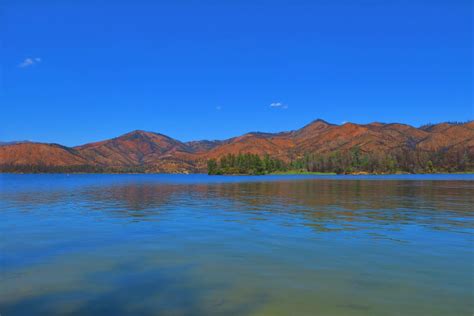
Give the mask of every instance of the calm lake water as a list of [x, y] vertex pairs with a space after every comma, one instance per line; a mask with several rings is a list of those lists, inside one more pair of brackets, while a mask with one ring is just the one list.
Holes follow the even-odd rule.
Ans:
[[197, 175], [0, 175], [0, 312], [1, 316], [74, 314], [81, 315], [395, 315], [472, 315], [474, 311], [474, 179], [473, 175], [399, 176], [298, 176], [212, 177]]

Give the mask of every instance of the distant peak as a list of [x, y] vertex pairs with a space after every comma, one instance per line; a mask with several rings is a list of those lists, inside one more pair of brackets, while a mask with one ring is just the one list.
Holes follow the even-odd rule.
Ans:
[[134, 130], [132, 131], [127, 133], [120, 136], [119, 137], [119, 138], [124, 137], [143, 136], [149, 137], [158, 136], [168, 138], [170, 138], [167, 136], [159, 133], [142, 130]]
[[334, 125], [322, 119], [319, 118], [313, 121], [309, 124], [307, 125], [318, 124], [332, 125]]
[[329, 126], [334, 125], [322, 119], [318, 119], [320, 118], [317, 119], [312, 121], [301, 128], [300, 129], [300, 130], [303, 129], [313, 126]]
[[130, 132], [122, 135], [112, 139], [115, 140], [138, 140], [138, 139], [150, 141], [156, 141], [156, 139], [165, 139], [171, 141], [178, 142], [178, 141], [166, 135], [165, 135], [158, 133], [141, 130], [134, 130]]
[[328, 122], [322, 119], [319, 119], [319, 118], [315, 120], [304, 126], [301, 130], [309, 128], [319, 127], [317, 128], [325, 127], [334, 126], [334, 124]]
[[322, 119], [316, 119], [303, 127], [297, 130], [292, 132], [294, 135], [298, 136], [307, 135], [308, 133], [312, 133], [316, 132], [317, 133], [325, 130], [335, 125], [333, 124], [332, 124]]
[[124, 135], [124, 136], [127, 135], [145, 134], [155, 134], [152, 132], [145, 131], [143, 130], [134, 130], [125, 134]]
[[377, 122], [374, 122], [367, 124], [370, 126], [383, 126], [387, 124], [380, 122], [375, 121]]

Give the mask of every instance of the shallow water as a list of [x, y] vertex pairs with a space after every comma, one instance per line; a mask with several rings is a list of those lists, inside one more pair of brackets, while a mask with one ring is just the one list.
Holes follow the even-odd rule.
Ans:
[[474, 311], [474, 177], [470, 175], [400, 176], [303, 176], [213, 177], [197, 175], [0, 175], [0, 277], [0, 315], [106, 314], [115, 315], [385, 315], [472, 315]]

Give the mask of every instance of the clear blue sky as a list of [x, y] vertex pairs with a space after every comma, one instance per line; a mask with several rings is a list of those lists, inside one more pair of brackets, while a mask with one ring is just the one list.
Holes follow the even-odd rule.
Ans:
[[206, 1], [20, 1], [6, 0], [0, 8], [2, 33], [1, 64], [2, 69], [0, 141], [31, 140], [75, 145], [108, 138], [136, 129], [159, 132], [184, 141], [199, 139], [221, 139], [256, 130], [269, 132], [296, 129], [318, 117], [337, 124], [346, 121], [359, 123], [396, 121], [415, 125], [448, 120], [473, 120], [472, 72], [473, 12], [471, 0], [370, 0]]

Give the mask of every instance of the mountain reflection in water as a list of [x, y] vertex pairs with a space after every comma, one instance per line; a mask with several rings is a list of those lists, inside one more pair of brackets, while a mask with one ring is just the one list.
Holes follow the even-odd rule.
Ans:
[[0, 289], [0, 311], [6, 315], [25, 314], [144, 314], [201, 315], [218, 314], [257, 315], [293, 314], [310, 315], [439, 315], [472, 313], [473, 273], [473, 182], [471, 177], [441, 180], [432, 178], [367, 180], [350, 177], [337, 178], [233, 177], [222, 181], [203, 176], [188, 178], [183, 176], [75, 175], [1, 175], [0, 210], [2, 214], [1, 230], [5, 232], [0, 242], [2, 253], [2, 285]]

